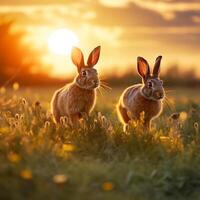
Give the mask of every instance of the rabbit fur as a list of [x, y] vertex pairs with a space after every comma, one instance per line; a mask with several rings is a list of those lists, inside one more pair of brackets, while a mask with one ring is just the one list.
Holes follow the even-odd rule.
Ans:
[[97, 70], [93, 68], [97, 63], [99, 59], [100, 53], [100, 46], [98, 46], [90, 53], [86, 66], [84, 63], [84, 59], [83, 54], [80, 49], [75, 47], [73, 48], [71, 57], [73, 62], [76, 66], [78, 70], [78, 74], [72, 83], [71, 83], [56, 91], [52, 98], [51, 105], [51, 110], [53, 115], [56, 122], [59, 123], [61, 117], [68, 117], [73, 124], [77, 124], [80, 118], [82, 118], [83, 113], [89, 115], [93, 109], [95, 105], [96, 101], [96, 89], [99, 85], [99, 80]]
[[120, 120], [124, 125], [124, 131], [126, 128], [128, 123], [132, 120], [140, 120], [142, 112], [144, 115], [143, 124], [142, 124], [144, 129], [149, 130], [151, 125], [152, 120], [160, 115], [162, 111], [163, 105], [162, 101], [165, 95], [162, 81], [159, 77], [160, 71], [160, 65], [162, 57], [157, 57], [153, 71], [151, 75], [149, 64], [143, 57], [138, 57], [137, 62], [137, 66], [138, 72], [142, 78], [142, 84], [138, 84], [128, 87], [122, 94], [117, 105], [117, 110], [118, 116]]

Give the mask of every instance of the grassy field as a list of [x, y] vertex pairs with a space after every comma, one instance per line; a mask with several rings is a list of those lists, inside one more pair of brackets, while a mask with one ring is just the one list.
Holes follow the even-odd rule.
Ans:
[[[168, 102], [164, 106], [163, 114], [153, 122], [153, 130], [146, 135], [136, 126], [130, 127], [128, 133], [123, 133], [122, 126], [117, 119], [115, 107], [118, 98], [123, 89], [118, 88], [108, 92], [103, 92], [103, 97], [99, 94], [96, 108], [90, 119], [86, 119], [80, 123], [80, 127], [77, 131], [72, 129], [64, 122], [60, 125], [54, 125], [49, 109], [49, 103], [55, 88], [28, 88], [15, 90], [11, 89], [5, 91], [1, 89], [0, 107], [0, 199], [34, 200], [53, 199], [94, 200], [103, 199], [115, 200], [122, 199], [128, 200], [167, 199], [200, 199], [200, 108], [199, 104], [200, 100], [199, 90], [182, 88], [167, 89]], [[181, 113], [179, 117], [172, 114], [177, 112]]]

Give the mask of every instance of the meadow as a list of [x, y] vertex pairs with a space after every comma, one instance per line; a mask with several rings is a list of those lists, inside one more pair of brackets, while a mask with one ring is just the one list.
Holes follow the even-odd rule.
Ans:
[[127, 200], [132, 199], [143, 200], [152, 199], [156, 200], [163, 199], [200, 199], [200, 105], [199, 107], [200, 97], [198, 89], [178, 88], [167, 88], [167, 98], [162, 115], [152, 123], [152, 130], [148, 133], [143, 133], [138, 124], [134, 124], [129, 128], [127, 133], [123, 132], [122, 126], [117, 119], [115, 106], [123, 88], [115, 88], [110, 91], [102, 91], [102, 94], [98, 93], [97, 105], [90, 119], [86, 118], [80, 122], [80, 128], [75, 130], [66, 123], [67, 119], [63, 118], [60, 125], [55, 125], [49, 110], [49, 103], [55, 88], [18, 88], [18, 84], [9, 89], [1, 89], [0, 100], [0, 193], [0, 199], [32, 200], [45, 199], [53, 200], [58, 199], [88, 200], [92, 199]]

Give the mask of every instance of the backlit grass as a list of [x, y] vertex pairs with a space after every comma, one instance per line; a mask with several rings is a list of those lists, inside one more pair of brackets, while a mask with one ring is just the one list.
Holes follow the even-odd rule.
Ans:
[[0, 100], [0, 189], [0, 199], [91, 199], [190, 199], [198, 199], [200, 192], [200, 118], [199, 95], [194, 91], [180, 91], [169, 94], [169, 109], [166, 105], [162, 115], [154, 121], [152, 131], [148, 134], [143, 132], [136, 124], [130, 127], [128, 133], [124, 133], [116, 116], [115, 105], [122, 89], [115, 89], [109, 93], [104, 93], [103, 97], [99, 96], [96, 108], [91, 117], [80, 122], [80, 128], [74, 131], [66, 122], [64, 117], [60, 125], [55, 125], [49, 110], [49, 101], [54, 89], [50, 88], [40, 89], [19, 89], [19, 87], [2, 92]]

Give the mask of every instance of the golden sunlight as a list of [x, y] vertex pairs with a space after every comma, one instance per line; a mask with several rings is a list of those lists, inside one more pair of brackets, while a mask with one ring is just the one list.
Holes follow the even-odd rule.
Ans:
[[48, 46], [50, 50], [54, 53], [58, 55], [66, 55], [70, 54], [72, 47], [77, 45], [79, 41], [78, 38], [75, 33], [68, 29], [64, 28], [63, 29], [59, 29], [55, 31], [49, 36], [48, 41]]

